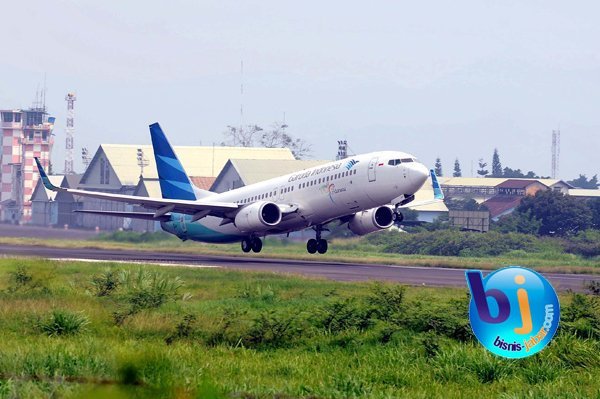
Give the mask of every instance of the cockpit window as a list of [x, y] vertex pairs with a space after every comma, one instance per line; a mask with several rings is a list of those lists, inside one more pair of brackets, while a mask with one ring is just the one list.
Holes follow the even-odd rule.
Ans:
[[397, 165], [401, 163], [401, 160], [399, 159], [393, 159], [395, 160], [390, 160], [388, 161], [388, 165], [393, 166]]
[[404, 163], [414, 162], [415, 161], [411, 158], [404, 158], [400, 160], [403, 164]]

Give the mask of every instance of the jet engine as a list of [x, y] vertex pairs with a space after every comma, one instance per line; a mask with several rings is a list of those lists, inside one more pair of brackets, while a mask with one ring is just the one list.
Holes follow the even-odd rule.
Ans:
[[348, 225], [349, 229], [354, 233], [358, 235], [363, 235], [383, 229], [391, 227], [394, 222], [394, 212], [391, 207], [386, 206], [382, 206], [377, 208], [373, 208], [366, 211], [359, 212], [353, 216]]
[[244, 207], [236, 215], [234, 221], [235, 225], [243, 232], [248, 232], [265, 230], [280, 223], [282, 216], [280, 209], [275, 203], [263, 201], [259, 201]]

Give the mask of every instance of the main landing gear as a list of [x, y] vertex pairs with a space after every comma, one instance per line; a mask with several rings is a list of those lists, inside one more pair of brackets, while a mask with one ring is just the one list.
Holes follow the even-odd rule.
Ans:
[[400, 204], [396, 204], [394, 211], [394, 220], [395, 224], [399, 224], [404, 220], [404, 216], [402, 212], [400, 210]]
[[307, 249], [308, 253], [313, 254], [317, 252], [320, 254], [325, 254], [328, 249], [328, 244], [327, 240], [321, 238], [321, 234], [323, 229], [322, 226], [316, 226], [315, 230], [316, 232], [316, 239], [309, 239], [307, 242]]
[[257, 237], [248, 237], [250, 238], [243, 239], [241, 242], [241, 247], [243, 252], [247, 253], [251, 251], [257, 253], [261, 252], [263, 244], [261, 239]]

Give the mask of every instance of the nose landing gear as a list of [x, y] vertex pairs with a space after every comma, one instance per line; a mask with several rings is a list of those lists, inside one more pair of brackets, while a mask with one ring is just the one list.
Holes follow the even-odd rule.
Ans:
[[328, 244], [327, 240], [321, 238], [321, 234], [323, 230], [322, 226], [318, 225], [315, 229], [316, 233], [316, 239], [309, 239], [307, 242], [307, 252], [314, 255], [317, 251], [319, 254], [325, 254], [328, 249]]
[[257, 253], [261, 252], [263, 244], [261, 239], [257, 237], [248, 237], [250, 238], [243, 239], [241, 242], [241, 247], [243, 252], [247, 253], [251, 251]]

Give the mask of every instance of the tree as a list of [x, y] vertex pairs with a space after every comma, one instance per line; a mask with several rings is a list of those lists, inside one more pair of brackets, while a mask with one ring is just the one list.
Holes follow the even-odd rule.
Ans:
[[526, 176], [522, 173], [521, 169], [517, 169], [515, 170], [508, 167], [505, 167], [503, 170], [503, 177], [512, 178], [522, 178]]
[[538, 233], [541, 235], [547, 235], [566, 236], [575, 234], [592, 226], [592, 212], [585, 202], [552, 190], [538, 191], [535, 196], [526, 196], [522, 201], [515, 211], [521, 214], [527, 214], [530, 219], [535, 218], [541, 222]]
[[227, 126], [227, 130], [223, 133], [227, 140], [221, 144], [226, 145], [237, 147], [250, 147], [254, 146], [258, 135], [263, 129], [257, 125], [247, 125], [246, 127], [240, 126], [241, 127]]
[[477, 203], [477, 201], [473, 199], [468, 199], [458, 198], [447, 198], [444, 202], [449, 210], [470, 211], [485, 211], [489, 209], [484, 205]]
[[438, 176], [443, 176], [443, 173], [441, 161], [440, 157], [437, 157], [435, 163], [435, 174]]
[[568, 183], [575, 187], [585, 189], [596, 189], [599, 187], [597, 174], [588, 180], [585, 174], [579, 174], [579, 178], [566, 182]]
[[462, 175], [462, 173], [460, 165], [458, 158], [455, 159], [454, 168], [453, 177], [461, 177]]
[[492, 177], [502, 177], [503, 175], [502, 165], [501, 164], [498, 151], [496, 147], [493, 152], [492, 167]]
[[504, 233], [517, 232], [527, 234], [538, 234], [541, 225], [541, 221], [532, 216], [530, 212], [522, 213], [516, 211], [504, 216], [503, 216], [496, 222], [492, 226], [493, 230]]
[[293, 137], [286, 131], [287, 125], [283, 123], [275, 122], [270, 129], [266, 131], [261, 127], [257, 125], [249, 125], [240, 127], [228, 126], [226, 131], [223, 133], [227, 140], [221, 144], [226, 145], [242, 147], [256, 147], [279, 148], [289, 148], [297, 159], [301, 159], [309, 155], [312, 150], [311, 145], [303, 139]]
[[481, 177], [485, 177], [490, 172], [484, 168], [488, 165], [487, 164], [481, 157], [478, 162], [479, 168], [477, 172], [477, 174], [481, 176]]
[[540, 178], [536, 173], [532, 171], [528, 171], [526, 175], [524, 176], [527, 178]]
[[592, 227], [595, 229], [599, 229], [600, 231], [600, 198], [596, 198], [588, 200], [588, 206], [590, 209], [592, 213]]
[[286, 132], [287, 125], [283, 123], [279, 123], [275, 122], [272, 126], [271, 130], [265, 131], [260, 138], [259, 142], [261, 146], [269, 148], [289, 148], [297, 159], [301, 159], [308, 155], [312, 150], [310, 144], [301, 139], [293, 137]]

